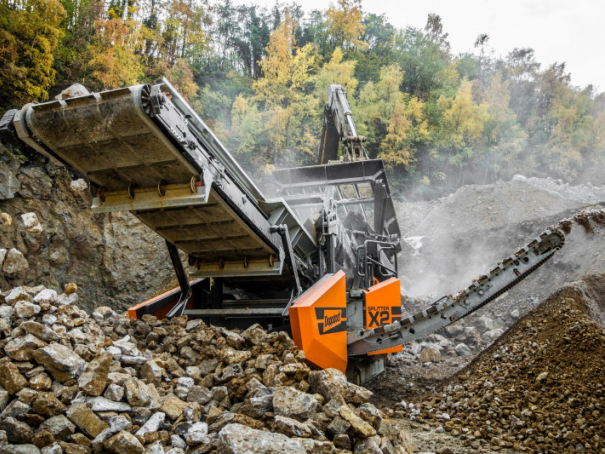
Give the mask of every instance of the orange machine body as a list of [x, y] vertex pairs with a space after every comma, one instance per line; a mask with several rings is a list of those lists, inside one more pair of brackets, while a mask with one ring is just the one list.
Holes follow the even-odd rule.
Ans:
[[335, 368], [345, 372], [347, 365], [346, 279], [346, 275], [342, 270], [332, 275], [326, 275], [300, 296], [289, 309], [292, 336], [298, 348], [305, 352], [306, 360], [313, 366], [319, 368]]
[[[400, 280], [396, 278], [391, 278], [364, 290], [365, 296], [364, 324], [366, 329], [371, 329], [400, 320], [402, 315], [400, 289]], [[375, 355], [391, 353], [402, 351], [402, 346], [399, 346], [370, 353], [370, 355]]]

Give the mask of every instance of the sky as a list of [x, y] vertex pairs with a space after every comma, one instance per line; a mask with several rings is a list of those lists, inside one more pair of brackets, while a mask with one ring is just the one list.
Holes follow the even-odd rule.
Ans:
[[[362, 11], [376, 14], [384, 14], [389, 22], [398, 28], [409, 26], [423, 28], [429, 13], [435, 13], [441, 16], [445, 32], [449, 33], [449, 37], [453, 53], [472, 52], [475, 40], [480, 33], [487, 33], [490, 37], [489, 42], [496, 55], [504, 56], [517, 47], [530, 47], [534, 49], [537, 61], [545, 67], [553, 63], [565, 62], [573, 84], [582, 87], [592, 83], [600, 92], [605, 91], [605, 0], [400, 0], [362, 0]], [[330, 2], [324, 0], [296, 0], [307, 11], [328, 9]], [[254, 4], [270, 7], [275, 4], [275, 0], [234, 0], [236, 4]]]

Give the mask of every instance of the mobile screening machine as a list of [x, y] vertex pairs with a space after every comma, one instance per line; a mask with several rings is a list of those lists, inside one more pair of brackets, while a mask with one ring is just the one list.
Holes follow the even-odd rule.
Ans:
[[[198, 115], [166, 80], [156, 85], [140, 85], [27, 106], [7, 112], [0, 122], [0, 140], [7, 148], [31, 147], [55, 163], [68, 166], [90, 181], [93, 194], [92, 212], [129, 211], [165, 239], [180, 287], [128, 310], [131, 317], [139, 318], [146, 314], [167, 317], [185, 315], [221, 325], [245, 328], [257, 322], [274, 329], [287, 329], [311, 365], [320, 368], [333, 367], [347, 372], [352, 380], [361, 384], [383, 370], [386, 353], [400, 351], [402, 344], [431, 333], [463, 317], [500, 296], [546, 262], [565, 242], [559, 230], [547, 230], [454, 296], [443, 296], [419, 313], [403, 319], [397, 265], [401, 237], [383, 161], [368, 159], [355, 127], [344, 90], [339, 86], [330, 86], [317, 165], [277, 170], [273, 173], [278, 189], [276, 197], [266, 198]], [[179, 250], [187, 254], [188, 277], [180, 258]], [[344, 159], [337, 161], [338, 143], [343, 143]]]

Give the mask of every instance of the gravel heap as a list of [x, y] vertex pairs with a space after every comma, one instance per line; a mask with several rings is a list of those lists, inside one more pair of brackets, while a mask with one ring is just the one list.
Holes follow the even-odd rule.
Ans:
[[267, 333], [257, 324], [241, 332], [206, 325], [200, 320], [187, 320], [186, 316], [164, 321], [148, 315], [141, 320], [131, 320], [107, 307], [100, 307], [90, 316], [78, 307], [77, 287], [71, 283], [61, 295], [43, 287], [20, 287], [0, 294], [0, 454], [16, 453], [73, 454], [97, 452], [171, 454], [194, 453], [407, 453], [415, 450], [411, 438], [393, 425], [385, 415], [368, 402], [372, 394], [367, 389], [350, 384], [342, 373], [333, 369], [313, 371], [305, 364], [304, 352], [297, 350], [292, 340], [283, 332]]
[[467, 446], [479, 447], [479, 440], [488, 440], [494, 447], [533, 452], [565, 452], [574, 451], [603, 452], [605, 446], [605, 329], [594, 320], [602, 320], [605, 312], [605, 274], [591, 276], [561, 289], [524, 317], [456, 377], [453, 383], [415, 403], [401, 403], [395, 414], [400, 415], [404, 413], [415, 420], [428, 421], [463, 439]]

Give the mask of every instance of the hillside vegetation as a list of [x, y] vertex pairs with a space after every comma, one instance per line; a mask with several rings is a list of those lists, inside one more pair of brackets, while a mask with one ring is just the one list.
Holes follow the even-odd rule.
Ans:
[[195, 0], [115, 0], [108, 2], [61, 0], [0, 0], [0, 112], [34, 101], [45, 101], [76, 81], [95, 91], [140, 83], [152, 83], [165, 76], [178, 88], [248, 170], [261, 179], [274, 167], [315, 163], [328, 84], [341, 83], [348, 91], [359, 133], [368, 137], [368, 155], [386, 160], [394, 187], [402, 194], [414, 186], [414, 194], [423, 197], [446, 193], [466, 183], [488, 183], [520, 173], [529, 176], [550, 176], [571, 182], [601, 182], [605, 156], [605, 96], [590, 86], [581, 88], [572, 85], [564, 63], [539, 64], [531, 47], [513, 49], [505, 56], [496, 55], [490, 48], [488, 34], [480, 35], [467, 53], [455, 55], [451, 50], [446, 26], [438, 15], [429, 14], [425, 28], [396, 29], [384, 16], [363, 13], [358, 0], [339, 0], [325, 10], [306, 13], [298, 4], [276, 4], [272, 9], [233, 5], [229, 0], [202, 2]]

